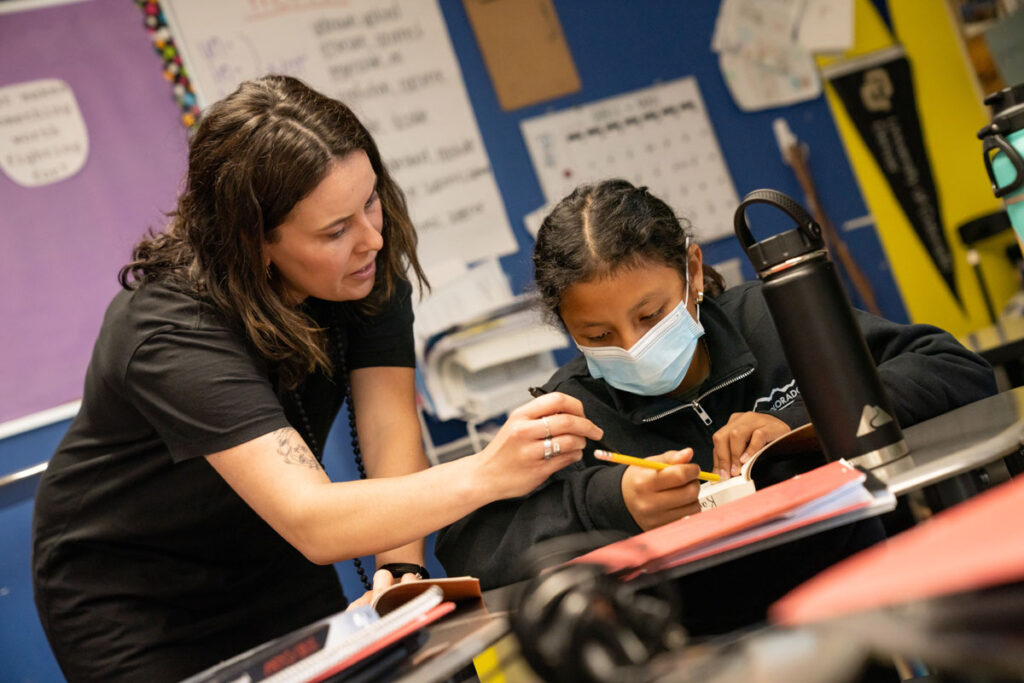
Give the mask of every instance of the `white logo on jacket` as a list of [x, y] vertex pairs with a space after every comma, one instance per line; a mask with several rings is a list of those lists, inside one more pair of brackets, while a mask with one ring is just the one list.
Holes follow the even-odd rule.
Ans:
[[754, 404], [752, 410], [756, 412], [774, 412], [782, 410], [793, 402], [800, 394], [795, 379], [785, 385], [780, 387], [773, 388], [768, 396], [757, 399]]

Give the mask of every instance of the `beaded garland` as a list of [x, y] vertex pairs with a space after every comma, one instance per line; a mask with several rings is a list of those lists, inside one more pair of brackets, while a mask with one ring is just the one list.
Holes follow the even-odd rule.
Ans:
[[163, 61], [163, 74], [165, 79], [171, 83], [174, 97], [182, 112], [181, 121], [189, 130], [194, 132], [200, 112], [186, 69], [182, 62], [181, 56], [169, 29], [162, 9], [158, 0], [134, 0], [144, 14], [144, 25], [152, 41], [154, 49]]

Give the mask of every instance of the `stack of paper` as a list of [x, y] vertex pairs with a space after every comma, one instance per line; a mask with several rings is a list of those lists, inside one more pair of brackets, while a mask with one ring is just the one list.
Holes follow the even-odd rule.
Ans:
[[504, 414], [529, 400], [528, 387], [546, 382], [557, 366], [551, 351], [568, 346], [569, 342], [565, 334], [544, 322], [534, 308], [532, 299], [520, 297], [511, 305], [494, 311], [489, 315], [443, 333], [428, 342], [424, 352], [423, 382], [427, 409], [442, 420], [457, 418], [477, 421]]
[[[261, 645], [187, 679], [186, 683], [233, 683], [237, 681], [264, 681], [268, 683], [292, 683], [320, 681], [357, 667], [371, 679], [379, 679], [421, 644], [422, 639], [414, 637], [422, 628], [452, 611], [455, 606], [453, 602], [443, 600], [444, 592], [439, 586], [429, 586], [425, 591], [381, 617], [370, 605], [344, 611]], [[366, 669], [367, 665], [376, 667], [379, 677]]]
[[840, 460], [760, 490], [747, 496], [603, 547], [574, 560], [604, 565], [607, 571], [628, 579], [643, 573], [660, 571], [711, 557], [729, 559], [812, 533], [892, 510], [895, 506], [895, 497], [874, 478]]

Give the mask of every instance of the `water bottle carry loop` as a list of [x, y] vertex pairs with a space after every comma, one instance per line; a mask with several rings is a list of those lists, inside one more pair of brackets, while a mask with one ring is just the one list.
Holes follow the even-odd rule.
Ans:
[[800, 204], [784, 193], [769, 189], [758, 189], [747, 194], [736, 210], [734, 217], [734, 226], [735, 232], [745, 251], [755, 242], [746, 215], [746, 208], [753, 204], [768, 204], [781, 210], [791, 217], [796, 223], [798, 229], [813, 240], [821, 240], [821, 230], [819, 226]]
[[[1001, 198], [1019, 189], [1024, 186], [1024, 160], [1016, 149], [998, 131], [994, 123], [978, 133], [983, 142], [983, 158], [986, 170], [990, 180], [993, 192], [997, 198]], [[999, 186], [992, 167], [992, 157], [988, 152], [995, 150], [1003, 152], [1013, 166], [1016, 173], [1015, 179], [1004, 187]]]

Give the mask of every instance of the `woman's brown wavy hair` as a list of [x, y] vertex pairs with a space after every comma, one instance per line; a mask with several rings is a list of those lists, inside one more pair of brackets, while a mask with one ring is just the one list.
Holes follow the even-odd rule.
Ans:
[[427, 282], [416, 256], [416, 238], [403, 194], [384, 166], [373, 137], [346, 105], [320, 94], [293, 77], [272, 75], [248, 81], [205, 113], [190, 144], [186, 183], [166, 232], [147, 235], [134, 249], [131, 262], [122, 268], [118, 278], [126, 290], [159, 279], [211, 302], [241, 331], [278, 374], [285, 387], [293, 387], [317, 367], [331, 372], [324, 332], [306, 313], [285, 303], [280, 278], [270, 276], [265, 265], [264, 244], [276, 240], [276, 230], [293, 207], [324, 180], [333, 161], [359, 149], [365, 151], [375, 172], [383, 216], [383, 247], [376, 257], [377, 273], [372, 293], [354, 304], [357, 311], [367, 315], [379, 311], [411, 267], [421, 285]]

